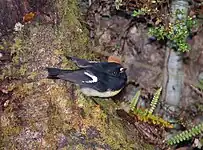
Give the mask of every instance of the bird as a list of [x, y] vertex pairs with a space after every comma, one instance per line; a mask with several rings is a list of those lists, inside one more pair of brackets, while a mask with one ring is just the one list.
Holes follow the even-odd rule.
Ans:
[[73, 70], [69, 70], [57, 68], [51, 68], [47, 67], [48, 74], [47, 78], [50, 79], [59, 79], [67, 81], [72, 83], [78, 86], [83, 94], [87, 96], [96, 97], [106, 98], [115, 96], [116, 95], [124, 88], [127, 82], [126, 68], [124, 68], [121, 64], [114, 62], [102, 62], [90, 61], [83, 59], [80, 58], [67, 56], [67, 58], [74, 62], [78, 67], [78, 69]]

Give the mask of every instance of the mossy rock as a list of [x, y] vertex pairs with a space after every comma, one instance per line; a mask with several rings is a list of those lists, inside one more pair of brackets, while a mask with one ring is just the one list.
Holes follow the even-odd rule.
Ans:
[[[63, 81], [57, 81], [46, 79], [47, 74], [45, 68], [48, 67], [76, 68], [70, 61], [66, 60], [65, 55], [75, 56], [92, 60], [98, 60], [99, 57], [95, 54], [88, 50], [89, 44], [88, 32], [86, 28], [82, 26], [79, 20], [81, 19], [80, 14], [76, 0], [62, 0], [55, 4], [58, 9], [61, 20], [59, 25], [54, 26], [50, 24], [45, 25], [36, 23], [26, 24], [24, 30], [15, 34], [14, 42], [7, 42], [12, 53], [15, 54], [10, 63], [6, 65], [1, 78], [3, 81], [6, 77], [11, 82], [6, 85], [8, 91], [12, 92], [12, 98], [7, 101], [8, 105], [4, 106], [3, 112], [0, 116], [1, 120], [0, 126], [1, 130], [0, 145], [2, 149], [75, 149], [79, 150], [86, 149], [110, 149], [115, 150], [120, 149], [124, 150], [139, 149], [152, 149], [150, 145], [144, 143], [136, 132], [133, 138], [128, 136], [125, 127], [116, 115], [115, 110], [117, 106], [111, 99], [103, 100], [93, 98], [89, 98], [81, 94], [76, 87]], [[94, 100], [99, 101], [100, 105], [94, 103]]]

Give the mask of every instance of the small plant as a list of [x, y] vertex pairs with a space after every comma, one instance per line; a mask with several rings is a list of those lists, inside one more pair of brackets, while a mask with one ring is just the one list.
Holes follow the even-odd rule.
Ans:
[[170, 145], [174, 145], [186, 140], [188, 140], [193, 137], [194, 137], [203, 132], [203, 123], [202, 123], [198, 125], [197, 125], [191, 129], [189, 130], [184, 131], [179, 134], [175, 135], [175, 136], [170, 138], [170, 139], [167, 140], [167, 143]]
[[115, 3], [114, 1], [116, 9], [119, 10], [120, 8], [120, 6], [124, 5], [122, 4], [122, 0], [115, 0]]
[[173, 124], [172, 126], [171, 124], [160, 117], [152, 114], [154, 110], [155, 109], [159, 99], [161, 92], [162, 88], [159, 88], [155, 93], [152, 101], [150, 105], [151, 106], [148, 111], [148, 109], [143, 110], [139, 108], [136, 108], [136, 106], [140, 96], [140, 91], [138, 91], [131, 102], [130, 107], [130, 108], [132, 112], [138, 119], [138, 120], [152, 124], [157, 125], [158, 125], [169, 128], [173, 128]]
[[141, 90], [137, 91], [136, 95], [134, 96], [131, 102], [130, 107], [131, 110], [135, 110], [136, 106], [140, 96], [141, 91], [140, 93], [140, 91]]
[[149, 14], [153, 11], [149, 8], [147, 7], [143, 8], [142, 8], [138, 10], [134, 10], [132, 14], [133, 17], [136, 17], [142, 15]]
[[158, 41], [159, 40], [164, 40], [167, 35], [167, 31], [166, 30], [164, 27], [165, 26], [159, 26], [161, 27], [157, 27], [149, 28], [149, 34], [156, 37]]
[[173, 125], [166, 121], [160, 117], [156, 115], [150, 114], [149, 114], [147, 110], [143, 110], [138, 108], [134, 110], [133, 113], [134, 114], [137, 116], [138, 120], [149, 123], [150, 124], [157, 125], [168, 128], [173, 128]]
[[141, 9], [141, 10], [136, 11], [138, 10], [134, 10], [132, 16], [135, 17], [139, 16], [140, 15], [144, 15], [145, 13], [145, 11]]
[[[172, 48], [176, 48], [179, 50], [177, 51], [184, 52], [189, 51], [189, 45], [186, 40], [188, 37], [190, 33], [191, 28], [195, 25], [196, 25], [196, 21], [192, 18], [188, 16], [187, 18], [186, 16], [186, 20], [177, 19], [174, 23], [170, 24], [169, 25], [167, 28], [163, 26], [153, 27], [149, 29], [149, 34], [157, 38], [157, 40], [162, 40], [166, 39], [170, 41], [170, 45], [168, 45]], [[176, 16], [178, 16], [180, 14], [182, 14], [182, 12], [180, 10], [176, 12]]]
[[157, 105], [159, 99], [162, 89], [162, 87], [160, 87], [155, 93], [153, 98], [150, 104], [151, 107], [150, 108], [148, 111], [149, 114], [152, 114]]

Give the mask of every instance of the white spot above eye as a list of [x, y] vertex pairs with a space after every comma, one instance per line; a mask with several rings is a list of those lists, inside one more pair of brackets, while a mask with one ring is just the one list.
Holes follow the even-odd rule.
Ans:
[[124, 72], [125, 70], [125, 68], [120, 68], [120, 72]]
[[85, 72], [83, 73], [92, 79], [93, 80], [85, 81], [81, 81], [84, 83], [94, 83], [98, 81], [98, 78], [95, 76], [87, 72]]

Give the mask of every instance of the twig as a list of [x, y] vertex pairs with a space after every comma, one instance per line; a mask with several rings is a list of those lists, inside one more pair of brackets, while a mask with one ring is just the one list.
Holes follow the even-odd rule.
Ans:
[[192, 89], [198, 94], [202, 97], [203, 97], [203, 92], [202, 92], [197, 88], [191, 84], [190, 86], [191, 88]]

